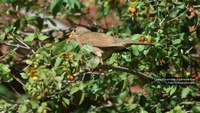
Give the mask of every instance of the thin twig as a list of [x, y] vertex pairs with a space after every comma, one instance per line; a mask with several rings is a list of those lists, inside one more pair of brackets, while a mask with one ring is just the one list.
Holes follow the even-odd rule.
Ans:
[[17, 104], [22, 104], [15, 101], [13, 101], [1, 95], [0, 94], [0, 98], [5, 100], [10, 103]]
[[108, 100], [108, 104], [104, 104], [98, 107], [103, 108], [107, 108], [120, 106], [120, 104], [114, 104], [109, 101]]
[[12, 74], [13, 78], [19, 82], [20, 84], [24, 86], [25, 84], [22, 82], [23, 81], [18, 78], [14, 76], [16, 75]]
[[15, 96], [22, 97], [19, 92], [15, 90], [15, 89], [9, 82], [8, 84], [15, 93], [17, 95]]
[[193, 8], [200, 8], [200, 5], [193, 5]]
[[5, 42], [0, 41], [0, 44], [2, 44], [15, 47], [25, 49], [30, 50], [30, 48], [23, 46], [22, 46], [18, 44], [13, 44]]
[[186, 9], [184, 12], [179, 15], [168, 21], [166, 22], [168, 23], [180, 17], [185, 13], [188, 11]]
[[142, 78], [150, 80], [154, 80], [155, 79], [143, 73], [133, 69], [129, 69], [124, 67], [116, 66], [116, 67], [109, 65], [101, 65], [96, 68], [98, 69], [111, 69], [119, 71], [121, 71], [133, 74], [139, 76], [137, 77], [142, 77]]
[[28, 48], [34, 53], [36, 52], [32, 49], [31, 48], [30, 46], [29, 46], [18, 38], [19, 36], [16, 35], [12, 33], [12, 34], [17, 40], [18, 41], [22, 44]]
[[185, 52], [185, 54], [188, 54], [200, 41], [200, 39], [198, 39], [196, 43]]

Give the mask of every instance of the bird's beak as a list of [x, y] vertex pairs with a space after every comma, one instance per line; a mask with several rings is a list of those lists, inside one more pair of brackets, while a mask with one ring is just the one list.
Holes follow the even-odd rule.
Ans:
[[72, 31], [69, 36], [68, 39], [74, 39], [75, 37], [74, 33], [75, 35], [74, 31]]

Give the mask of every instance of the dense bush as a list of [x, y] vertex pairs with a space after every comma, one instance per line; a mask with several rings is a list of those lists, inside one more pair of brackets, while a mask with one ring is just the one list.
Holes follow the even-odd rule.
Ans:
[[[114, 112], [139, 112], [144, 113], [149, 112], [164, 113], [162, 112], [175, 113], [193, 112], [196, 113], [200, 112], [199, 102], [200, 76], [200, 50], [199, 48], [200, 36], [199, 14], [200, 2], [197, 0], [116, 0], [1, 0], [0, 20], [0, 74], [1, 72], [0, 81], [0, 111], [7, 112], [17, 112], [21, 113], [32, 112], [40, 112], [44, 113], [51, 112], [75, 112], [79, 113], [86, 112]], [[129, 51], [118, 53], [113, 53], [112, 57], [102, 63], [101, 59], [92, 54], [93, 47], [90, 45], [80, 47], [74, 39], [68, 39], [72, 27], [77, 25], [86, 27], [93, 31], [103, 32], [116, 37], [122, 38], [127, 37], [137, 42], [149, 43], [153, 43], [155, 46], [133, 45], [127, 48]], [[178, 79], [172, 84], [156, 81], [156, 78], [173, 78], [180, 77], [185, 80], [189, 79], [193, 83], [183, 84], [178, 84]], [[60, 19], [65, 21], [69, 29], [59, 29], [55, 22]], [[142, 89], [137, 90], [135, 86]]]

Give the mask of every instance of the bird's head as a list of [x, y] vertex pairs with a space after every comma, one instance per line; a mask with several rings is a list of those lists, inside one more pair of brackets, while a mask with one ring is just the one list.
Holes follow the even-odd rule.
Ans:
[[91, 31], [86, 28], [82, 27], [75, 27], [77, 28], [73, 28], [75, 29], [71, 32], [75, 35], [81, 35], [81, 34], [86, 32], [90, 32]]
[[89, 32], [91, 31], [86, 28], [82, 27], [77, 27], [75, 28], [74, 28], [69, 36], [69, 40], [70, 39], [74, 38], [84, 33]]

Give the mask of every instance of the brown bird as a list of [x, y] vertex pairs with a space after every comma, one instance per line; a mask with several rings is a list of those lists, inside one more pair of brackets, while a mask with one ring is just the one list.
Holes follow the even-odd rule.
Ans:
[[73, 36], [80, 46], [88, 45], [92, 45], [94, 47], [93, 49], [93, 53], [98, 56], [105, 60], [110, 57], [111, 57], [112, 54], [117, 52], [121, 52], [127, 49], [126, 48], [126, 47], [132, 45], [154, 45], [150, 43], [148, 43], [134, 42], [126, 38], [122, 39], [107, 35], [103, 33], [93, 32], [83, 27], [76, 27], [72, 32], [71, 36]]

